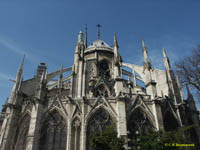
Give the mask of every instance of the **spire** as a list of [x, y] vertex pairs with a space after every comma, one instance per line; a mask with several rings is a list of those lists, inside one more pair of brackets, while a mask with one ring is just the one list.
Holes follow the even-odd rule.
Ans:
[[116, 34], [114, 31], [114, 47], [117, 47], [118, 49], [118, 44]]
[[164, 47], [162, 50], [163, 52], [163, 56], [164, 58], [168, 58]]
[[63, 65], [61, 65], [59, 78], [58, 83], [58, 88], [62, 88], [62, 84], [63, 76]]
[[115, 58], [117, 58], [118, 60], [119, 54], [118, 49], [118, 45], [116, 33], [114, 33], [114, 45], [113, 43], [114, 49], [114, 54]]
[[142, 47], [144, 58], [145, 65], [146, 63], [148, 65], [149, 64], [148, 60], [147, 49], [145, 45], [144, 40], [142, 40]]
[[85, 44], [84, 42], [85, 48], [87, 48], [87, 29], [88, 29], [86, 24], [85, 31]]
[[79, 44], [83, 43], [83, 32], [81, 30], [78, 35], [78, 42], [76, 43], [81, 43]]
[[12, 89], [10, 96], [9, 102], [12, 103], [14, 102], [14, 98], [16, 94], [19, 90], [21, 85], [22, 79], [23, 66], [24, 64], [25, 54], [22, 59], [22, 61], [18, 70], [16, 77], [15, 83]]
[[135, 72], [132, 68], [132, 72], [133, 82], [133, 87], [136, 86], [137, 86], [136, 75], [135, 76]]
[[42, 73], [40, 81], [40, 84], [46, 83], [45, 82], [47, 74], [47, 71], [45, 69]]
[[24, 53], [21, 64], [20, 65], [19, 70], [22, 70], [23, 68], [25, 56], [25, 55]]
[[100, 28], [103, 27], [99, 24], [97, 24], [98, 32], [98, 40], [100, 40]]
[[171, 69], [170, 62], [165, 50], [165, 48], [162, 49], [163, 53], [163, 58], [165, 66], [167, 70], [170, 69]]
[[16, 84], [20, 84], [18, 83], [20, 82], [22, 77], [23, 67], [24, 63], [25, 55], [23, 57], [19, 68], [18, 71], [16, 78]]
[[142, 47], [145, 48], [145, 44], [143, 39], [142, 42]]
[[114, 41], [113, 45], [114, 45], [113, 49], [114, 55], [114, 66], [115, 64], [114, 69], [114, 78], [121, 77], [121, 58], [118, 51], [118, 46], [116, 33], [114, 33]]
[[40, 76], [40, 80], [37, 84], [37, 88], [35, 92], [35, 96], [39, 99], [41, 99], [41, 97], [43, 97], [45, 93], [44, 92], [46, 88], [47, 80], [47, 73], [48, 75], [47, 70], [43, 70], [42, 73], [41, 78]]

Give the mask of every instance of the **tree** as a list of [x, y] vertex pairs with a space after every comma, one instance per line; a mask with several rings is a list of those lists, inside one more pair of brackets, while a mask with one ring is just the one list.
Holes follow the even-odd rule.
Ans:
[[199, 95], [200, 91], [200, 45], [198, 45], [194, 50], [193, 48], [192, 54], [189, 56], [187, 56], [176, 62], [175, 65], [177, 69], [176, 72], [179, 78], [179, 79], [183, 85], [190, 85], [195, 88]]
[[185, 126], [176, 131], [165, 132], [163, 131], [149, 131], [146, 133], [138, 137], [137, 140], [134, 140], [132, 141], [137, 143], [134, 143], [134, 147], [132, 147], [132, 150], [140, 149], [141, 150], [166, 150], [164, 149], [171, 150], [197, 150], [197, 146], [186, 146], [188, 147], [177, 145], [178, 144], [194, 144], [194, 143], [191, 139], [190, 135], [190, 131], [196, 127], [194, 126]]
[[92, 136], [91, 134], [90, 140], [91, 146], [90, 144], [90, 149], [93, 150], [125, 150], [124, 146], [125, 144], [124, 139], [121, 137], [117, 137], [117, 132], [116, 132], [114, 127], [112, 126], [107, 127], [105, 130], [95, 132]]

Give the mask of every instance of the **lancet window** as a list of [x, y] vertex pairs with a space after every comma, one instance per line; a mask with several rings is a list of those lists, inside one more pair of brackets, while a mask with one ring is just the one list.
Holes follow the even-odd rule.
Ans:
[[[173, 114], [169, 111], [167, 111], [164, 116], [163, 120], [164, 124], [164, 127], [166, 131], [171, 131], [176, 130], [179, 126], [177, 119], [175, 118]], [[170, 121], [170, 125], [169, 123]]]
[[111, 125], [112, 125], [113, 122], [110, 115], [109, 114], [109, 113], [102, 108], [101, 108], [96, 111], [96, 112], [91, 118], [88, 123], [87, 132], [87, 150], [89, 150], [90, 146], [90, 136], [96, 132], [99, 131], [101, 132], [103, 130], [107, 127]]
[[80, 142], [81, 138], [80, 140], [81, 128], [81, 121], [77, 118], [75, 118], [72, 123], [72, 137], [71, 135], [72, 139], [71, 143], [72, 145], [71, 146], [71, 150], [80, 150]]
[[21, 123], [20, 123], [16, 133], [16, 137], [15, 141], [14, 150], [25, 150], [27, 145], [27, 137], [29, 128], [30, 120], [30, 115], [26, 114], [28, 115], [25, 115]]
[[40, 134], [40, 137], [39, 150], [66, 150], [67, 136], [66, 131], [67, 131], [65, 119], [64, 121], [63, 117], [56, 111], [50, 112], [46, 119], [42, 122], [42, 126]]
[[137, 135], [141, 135], [148, 131], [148, 130], [152, 130], [153, 128], [153, 127], [148, 118], [146, 114], [143, 112], [139, 110], [137, 110], [133, 112], [128, 122], [128, 129], [129, 133], [128, 137], [131, 139], [135, 138]]

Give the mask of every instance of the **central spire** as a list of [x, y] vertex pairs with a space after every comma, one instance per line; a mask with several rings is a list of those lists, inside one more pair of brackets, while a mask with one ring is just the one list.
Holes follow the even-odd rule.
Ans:
[[98, 40], [100, 40], [100, 28], [103, 27], [99, 24], [97, 24], [98, 32]]

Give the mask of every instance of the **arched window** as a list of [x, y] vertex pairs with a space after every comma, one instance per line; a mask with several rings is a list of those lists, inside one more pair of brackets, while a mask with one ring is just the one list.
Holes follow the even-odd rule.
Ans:
[[99, 108], [101, 109], [98, 109], [90, 119], [88, 123], [87, 130], [87, 150], [89, 150], [90, 146], [90, 136], [94, 133], [98, 131], [102, 131], [103, 130], [108, 126], [112, 125], [113, 122], [110, 116], [107, 111], [106, 112], [103, 108]]
[[128, 121], [128, 129], [129, 133], [128, 137], [131, 139], [135, 138], [136, 136], [141, 135], [148, 131], [148, 130], [152, 130], [153, 127], [148, 118], [146, 114], [140, 110], [138, 109], [134, 111], [131, 116], [129, 120]]
[[67, 131], [65, 119], [64, 121], [63, 117], [56, 111], [52, 111], [54, 112], [49, 113], [47, 117], [44, 121], [42, 125], [41, 131], [40, 134], [39, 146], [39, 150], [66, 150], [67, 136], [66, 131]]
[[26, 148], [27, 140], [28, 130], [29, 132], [30, 118], [31, 118], [30, 115], [26, 114], [28, 115], [25, 115], [22, 121], [19, 125], [17, 130], [16, 135], [14, 150], [25, 150]]
[[168, 110], [165, 114], [163, 119], [165, 131], [171, 131], [176, 130], [179, 126], [177, 119], [175, 118], [173, 114], [169, 111]]
[[100, 61], [99, 66], [99, 76], [102, 76], [105, 80], [109, 80], [110, 76], [110, 70], [109, 66], [108, 61], [104, 59], [105, 60]]
[[75, 118], [72, 123], [72, 133], [71, 140], [72, 138], [71, 145], [71, 150], [80, 150], [80, 142], [81, 138], [80, 140], [81, 126], [81, 120], [80, 122], [79, 118]]
[[111, 95], [110, 92], [109, 88], [104, 84], [99, 84], [101, 85], [98, 85], [94, 91], [94, 96], [96, 97], [100, 96], [109, 97]]

